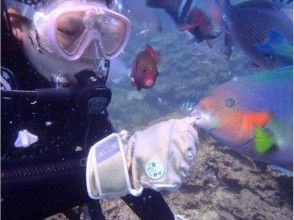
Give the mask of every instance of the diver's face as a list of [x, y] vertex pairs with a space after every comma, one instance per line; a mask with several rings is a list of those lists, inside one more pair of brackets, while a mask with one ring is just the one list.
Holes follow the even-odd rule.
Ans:
[[72, 83], [76, 81], [74, 75], [79, 72], [86, 70], [96, 72], [99, 66], [100, 61], [103, 59], [99, 56], [99, 52], [95, 49], [95, 45], [91, 45], [91, 43], [84, 53], [79, 59], [72, 61], [67, 60], [64, 58], [54, 53], [47, 48], [46, 47], [46, 42], [38, 34], [35, 27], [31, 24], [24, 24], [22, 28], [23, 34], [22, 41], [24, 53], [30, 62], [36, 69], [39, 73], [49, 81], [51, 81], [53, 75], [63, 74], [67, 75], [69, 82]]

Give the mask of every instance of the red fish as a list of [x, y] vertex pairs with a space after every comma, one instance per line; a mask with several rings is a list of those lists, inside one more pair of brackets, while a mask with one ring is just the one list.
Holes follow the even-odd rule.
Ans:
[[141, 90], [143, 88], [148, 89], [154, 86], [155, 83], [158, 75], [157, 65], [159, 61], [160, 57], [160, 53], [158, 51], [154, 51], [152, 47], [149, 45], [147, 45], [144, 51], [141, 52], [137, 55], [133, 64], [131, 76], [133, 80], [131, 84], [137, 87], [137, 90]]

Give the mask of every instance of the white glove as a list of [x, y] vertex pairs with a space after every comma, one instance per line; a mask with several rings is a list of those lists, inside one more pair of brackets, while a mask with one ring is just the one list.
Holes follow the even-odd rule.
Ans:
[[194, 122], [189, 117], [184, 119], [174, 119], [167, 121], [161, 122], [152, 126], [145, 130], [137, 132], [133, 135], [129, 141], [127, 151], [127, 161], [131, 161], [130, 168], [130, 173], [132, 176], [132, 182], [135, 189], [142, 187], [145, 188], [151, 188], [157, 190], [165, 189], [173, 191], [180, 187], [182, 178], [187, 176], [192, 161], [196, 154], [196, 145], [199, 141], [197, 131], [190, 124]]
[[[92, 147], [89, 153], [87, 164], [87, 187], [90, 198], [107, 198], [121, 196], [128, 194], [138, 195], [142, 192], [143, 188], [151, 188], [157, 190], [166, 189], [172, 191], [176, 190], [181, 186], [182, 178], [186, 177], [190, 168], [191, 163], [196, 155], [196, 145], [199, 143], [197, 131], [192, 127], [196, 118], [190, 117], [182, 119], [174, 119], [158, 123], [150, 127], [145, 130], [136, 132], [130, 139], [127, 144], [123, 147], [118, 135], [115, 136], [119, 147], [108, 147], [114, 144], [109, 144], [105, 147], [106, 142], [102, 143], [104, 139], [100, 141]], [[100, 155], [103, 151], [103, 156]]]

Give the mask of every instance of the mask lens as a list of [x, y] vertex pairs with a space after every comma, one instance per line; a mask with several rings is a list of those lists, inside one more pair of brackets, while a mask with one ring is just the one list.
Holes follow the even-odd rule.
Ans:
[[127, 25], [124, 20], [121, 19], [117, 16], [115, 16], [110, 13], [106, 11], [84, 10], [86, 11], [77, 11], [64, 13], [58, 17], [56, 24], [56, 38], [58, 42], [60, 48], [68, 55], [73, 55], [77, 53], [82, 54], [84, 51], [78, 51], [87, 48], [93, 40], [99, 40], [101, 44], [102, 49], [105, 55], [110, 56], [116, 53], [121, 47], [126, 39], [126, 35]]
[[85, 12], [68, 12], [59, 17], [57, 21], [56, 33], [56, 37], [59, 45], [62, 49], [66, 53], [70, 55], [76, 53], [81, 43], [86, 30], [86, 29], [85, 25], [83, 21], [83, 17], [85, 16]]
[[109, 56], [113, 55], [122, 45], [124, 43], [126, 34], [126, 24], [121, 20], [115, 17], [108, 17], [101, 27], [100, 26], [101, 39], [104, 51], [105, 54]]

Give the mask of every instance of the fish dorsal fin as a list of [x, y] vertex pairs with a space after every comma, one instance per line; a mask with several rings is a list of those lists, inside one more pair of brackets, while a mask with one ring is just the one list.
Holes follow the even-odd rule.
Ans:
[[190, 24], [186, 24], [188, 23], [180, 25], [178, 27], [179, 30], [183, 31], [192, 29], [198, 26], [199, 25], [192, 24], [194, 25]]
[[152, 47], [148, 44], [147, 43], [145, 50], [148, 54], [149, 56], [153, 57], [155, 53], [155, 52]]
[[146, 48], [145, 50], [148, 55], [157, 63], [159, 62], [160, 58], [160, 52], [154, 51], [154, 49], [148, 44], [147, 43]]
[[275, 146], [274, 144], [274, 140], [273, 136], [270, 135], [266, 130], [262, 128], [257, 126], [255, 129], [255, 136], [254, 140], [255, 146], [255, 151], [259, 154], [264, 154], [266, 153]]

